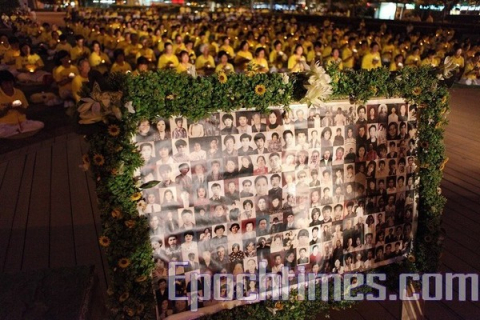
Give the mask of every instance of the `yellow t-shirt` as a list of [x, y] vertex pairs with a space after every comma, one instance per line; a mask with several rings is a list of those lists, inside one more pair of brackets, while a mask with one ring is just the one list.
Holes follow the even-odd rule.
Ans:
[[[382, 67], [380, 55], [377, 51], [377, 53], [368, 53], [363, 57], [362, 62], [361, 68], [363, 69], [370, 70]], [[372, 63], [374, 59], [379, 61], [375, 64]]]
[[80, 75], [77, 75], [73, 80], [71, 86], [72, 84], [72, 92], [76, 102], [79, 102], [81, 98], [79, 94], [84, 83], [89, 81], [88, 78], [85, 78]]
[[103, 63], [101, 62], [104, 61], [104, 63], [110, 64], [110, 60], [108, 56], [104, 53], [100, 53], [100, 55], [95, 52], [90, 53], [89, 62], [92, 67], [96, 67]]
[[20, 50], [15, 50], [10, 48], [10, 49], [6, 51], [4, 57], [3, 62], [6, 64], [12, 65], [16, 63], [16, 59], [20, 56]]
[[173, 53], [169, 56], [165, 55], [167, 54], [163, 54], [159, 57], [158, 64], [158, 69], [166, 69], [170, 63], [176, 68], [178, 66], [179, 62], [177, 56], [176, 57]]
[[7, 51], [10, 50], [11, 46], [10, 48], [10, 45], [5, 46], [4, 44], [0, 44], [0, 56], [4, 56]]
[[[70, 77], [69, 76], [72, 72], [76, 77], [79, 73], [78, 68], [72, 64], [69, 68], [65, 68], [65, 67], [61, 65], [56, 68], [55, 68], [53, 72], [53, 76], [56, 82], [59, 82]], [[62, 86], [59, 86], [59, 89], [64, 90], [66, 89], [71, 90], [72, 86], [72, 82], [70, 82]]]
[[343, 64], [342, 59], [338, 58], [336, 61], [332, 56], [327, 59], [325, 64], [326, 66], [327, 67], [332, 64], [336, 64], [337, 65], [339, 70], [343, 70]]
[[68, 43], [64, 44], [60, 43], [58, 43], [56, 47], [55, 51], [58, 52], [62, 50], [64, 50], [68, 52], [69, 53], [71, 52], [72, 48], [72, 46]]
[[343, 70], [343, 67], [348, 68], [353, 68], [354, 66], [355, 59], [353, 55], [353, 53], [354, 53], [352, 49], [348, 47], [345, 47], [342, 51], [342, 60], [343, 64], [342, 68]]
[[[16, 100], [20, 100], [22, 103], [22, 105], [16, 108], [28, 108], [28, 102], [25, 96], [21, 90], [15, 88], [12, 96], [6, 95], [0, 88], [0, 105], [4, 105], [9, 104]], [[10, 109], [7, 114], [0, 118], [0, 123], [5, 124], [10, 124], [14, 125], [26, 120], [26, 115], [21, 113], [14, 110]]]
[[84, 46], [85, 47], [81, 48], [77, 46], [74, 46], [70, 52], [71, 57], [72, 61], [76, 61], [82, 57], [89, 57], [91, 53], [90, 49], [89, 48]]
[[[251, 65], [255, 68], [259, 68], [259, 71], [260, 72], [264, 73], [268, 72], [268, 63], [266, 59], [264, 58], [263, 58], [259, 61], [256, 59], [258, 58], [254, 58], [251, 63]], [[267, 70], [261, 71], [260, 70], [260, 69], [264, 69], [264, 68]]]
[[215, 71], [216, 73], [225, 72], [234, 72], [234, 68], [232, 64], [228, 63], [226, 65], [220, 64], [217, 65]]
[[461, 68], [465, 67], [464, 66], [464, 58], [462, 56], [456, 57], [457, 56], [453, 56], [451, 57], [453, 64], [454, 64], [458, 65]]
[[215, 68], [215, 62], [212, 56], [210, 54], [206, 59], [204, 55], [202, 55], [197, 57], [195, 64], [196, 69], [201, 69], [208, 65], [213, 68], [214, 66]]
[[298, 57], [296, 55], [292, 55], [288, 60], [288, 69], [292, 72], [300, 72], [304, 71], [304, 66], [302, 62], [301, 64], [302, 60], [305, 61], [306, 61], [304, 56], [303, 55], [300, 59], [300, 61], [298, 61]]
[[132, 67], [131, 66], [129, 63], [125, 61], [123, 64], [124, 65], [120, 65], [115, 62], [112, 66], [110, 71], [111, 73], [118, 72], [125, 73], [128, 71], [132, 71]]
[[43, 61], [42, 60], [39, 55], [36, 54], [32, 54], [28, 56], [20, 56], [16, 58], [16, 65], [15, 65], [17, 70], [24, 69], [35, 69], [39, 67], [43, 67], [44, 65]]
[[233, 58], [235, 55], [234, 49], [229, 45], [228, 46], [226, 45], [222, 45], [219, 49], [219, 51], [223, 51], [222, 50], [226, 52], [229, 56], [229, 58]]

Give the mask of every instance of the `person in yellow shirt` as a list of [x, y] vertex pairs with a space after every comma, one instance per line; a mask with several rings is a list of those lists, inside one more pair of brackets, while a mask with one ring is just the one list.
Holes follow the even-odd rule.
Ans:
[[288, 59], [288, 56], [282, 50], [282, 43], [278, 40], [277, 39], [274, 43], [274, 47], [272, 51], [269, 56], [269, 63], [271, 66], [271, 72], [283, 72], [285, 68], [285, 65]]
[[245, 70], [246, 66], [251, 62], [253, 58], [252, 54], [249, 50], [250, 46], [248, 42], [244, 40], [244, 41], [241, 42], [240, 47], [240, 51], [238, 51], [235, 57], [234, 62], [235, 66], [239, 68], [241, 71]]
[[303, 54], [303, 48], [300, 44], [295, 47], [294, 54], [289, 58], [288, 63], [288, 70], [291, 72], [301, 72], [306, 71], [310, 69], [307, 63], [306, 64], [306, 59], [304, 55]]
[[93, 41], [92, 46], [92, 52], [89, 57], [89, 61], [91, 68], [92, 68], [98, 71], [103, 74], [107, 73], [111, 64], [111, 62], [109, 58], [105, 53], [101, 51], [101, 47], [99, 42], [97, 41]]
[[394, 59], [394, 60], [390, 62], [389, 71], [393, 72], [401, 70], [404, 66], [404, 58], [402, 54], [397, 54]]
[[175, 37], [175, 42], [173, 45], [173, 51], [175, 55], [179, 55], [181, 51], [186, 51], [186, 48], [181, 35], [177, 34]]
[[110, 70], [111, 73], [118, 72], [123, 73], [127, 73], [132, 71], [132, 67], [129, 63], [125, 61], [125, 54], [123, 50], [121, 49], [116, 49], [114, 52], [114, 62]]
[[463, 52], [462, 48], [458, 45], [454, 47], [454, 53], [452, 57], [451, 56], [452, 61], [460, 70], [464, 68], [465, 64], [464, 62], [464, 58], [462, 54]]
[[187, 51], [184, 50], [180, 52], [180, 61], [176, 69], [177, 73], [185, 73], [194, 77], [196, 77], [196, 72], [195, 67], [194, 65], [190, 63], [190, 60], [189, 55]]
[[267, 60], [265, 58], [266, 54], [266, 50], [262, 47], [258, 47], [255, 52], [255, 58], [251, 61], [250, 65], [252, 69], [259, 73], [266, 73], [269, 71], [268, 64]]
[[18, 73], [17, 78], [21, 81], [40, 83], [43, 83], [44, 77], [50, 74], [48, 72], [41, 70], [44, 66], [43, 61], [39, 55], [35, 53], [32, 53], [31, 48], [29, 44], [23, 44], [21, 47], [21, 51], [20, 56], [16, 58], [15, 67]]
[[147, 58], [143, 57], [140, 57], [137, 59], [136, 68], [132, 73], [132, 75], [137, 76], [141, 74], [142, 73], [148, 72], [149, 66], [149, 62]]
[[414, 66], [418, 67], [421, 63], [420, 50], [420, 48], [416, 46], [415, 45], [412, 49], [412, 50], [411, 54], [408, 55], [406, 59], [405, 64], [409, 66]]
[[67, 51], [63, 50], [57, 53], [57, 61], [58, 67], [55, 68], [53, 72], [53, 76], [59, 88], [59, 96], [64, 100], [69, 99], [73, 99], [72, 86], [72, 82], [75, 77], [80, 73], [77, 67], [71, 64], [70, 56]]
[[476, 52], [474, 56], [469, 60], [467, 61], [466, 65], [465, 70], [462, 76], [462, 80], [468, 85], [474, 84], [475, 85], [480, 85], [480, 52]]
[[195, 65], [196, 69], [205, 73], [209, 73], [215, 69], [215, 63], [214, 59], [210, 54], [209, 46], [208, 44], [204, 44], [201, 48], [202, 55], [201, 55], [197, 57]]
[[165, 46], [165, 52], [159, 57], [158, 64], [158, 69], [164, 69], [173, 68], [173, 69], [177, 67], [179, 63], [177, 56], [173, 54], [173, 47], [171, 43], [166, 43]]
[[371, 70], [373, 69], [382, 67], [380, 54], [379, 51], [379, 46], [376, 42], [372, 42], [370, 46], [370, 51], [366, 54], [363, 57], [361, 67], [362, 69]]
[[232, 59], [235, 57], [235, 53], [233, 48], [234, 47], [230, 46], [230, 39], [227, 37], [223, 37], [222, 42], [222, 44], [219, 49], [221, 51], [223, 51], [227, 53], [230, 59]]
[[59, 36], [59, 40], [60, 42], [56, 45], [55, 50], [58, 54], [58, 52], [64, 50], [70, 53], [72, 49], [72, 47], [67, 41], [67, 37], [65, 34], [61, 34], [63, 35]]
[[146, 37], [142, 37], [140, 40], [142, 48], [137, 52], [136, 56], [135, 61], [141, 56], [142, 56], [148, 59], [151, 64], [152, 67], [155, 66], [156, 60], [156, 56], [154, 52], [150, 47], [149, 44], [150, 40]]
[[356, 60], [358, 57], [358, 50], [355, 48], [356, 40], [353, 36], [348, 39], [348, 44], [343, 48], [342, 52], [342, 56], [341, 56], [343, 64], [343, 67], [347, 69], [353, 69], [355, 66]]
[[432, 49], [428, 51], [427, 56], [427, 57], [422, 60], [421, 63], [422, 67], [424, 65], [428, 65], [434, 67], [438, 67], [440, 63], [440, 61], [436, 56], [436, 51]]
[[15, 68], [16, 60], [20, 55], [19, 41], [18, 38], [14, 37], [10, 37], [9, 39], [10, 47], [4, 54], [2, 62], [0, 66], [0, 70], [9, 70], [15, 77], [18, 73], [18, 72]]
[[139, 41], [138, 35], [136, 34], [131, 34], [131, 42], [125, 49], [124, 47], [125, 59], [133, 64], [137, 59], [137, 55], [143, 47], [141, 43]]
[[385, 63], [390, 63], [395, 56], [395, 52], [396, 50], [393, 39], [389, 39], [387, 42], [387, 44], [383, 46], [381, 51], [382, 61]]
[[19, 134], [37, 131], [44, 127], [44, 123], [39, 121], [28, 120], [25, 115], [25, 111], [28, 107], [28, 103], [26, 98], [22, 91], [14, 87], [15, 77], [7, 70], [2, 70], [0, 73], [0, 138], [8, 138]]
[[70, 52], [71, 56], [71, 60], [75, 63], [81, 58], [89, 57], [91, 53], [90, 49], [84, 45], [85, 40], [83, 36], [81, 35], [76, 35], [75, 38], [76, 42], [76, 46], [72, 48]]
[[1, 34], [0, 37], [0, 60], [4, 58], [3, 57], [8, 50], [10, 49], [10, 45], [8, 39], [8, 38], [5, 34]]
[[84, 58], [82, 58], [78, 61], [78, 65], [79, 75], [75, 76], [72, 82], [72, 90], [73, 96], [76, 102], [78, 103], [81, 99], [80, 95], [83, 84], [90, 81], [89, 80], [88, 75], [91, 69], [88, 59]]
[[218, 56], [218, 60], [219, 62], [215, 70], [216, 73], [224, 72], [224, 73], [228, 74], [235, 71], [233, 65], [228, 62], [229, 55], [224, 51], [223, 50], [219, 52]]
[[193, 48], [193, 46], [194, 44], [192, 40], [188, 39], [185, 43], [186, 51], [187, 51], [189, 55], [190, 63], [195, 64], [196, 60], [197, 59], [196, 54]]
[[341, 58], [340, 57], [340, 51], [338, 48], [334, 48], [332, 51], [332, 55], [326, 59], [325, 68], [327, 68], [332, 65], [335, 65], [338, 70], [343, 70], [343, 63]]

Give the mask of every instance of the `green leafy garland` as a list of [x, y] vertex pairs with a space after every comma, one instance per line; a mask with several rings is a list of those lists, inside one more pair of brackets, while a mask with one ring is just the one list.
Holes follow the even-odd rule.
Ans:
[[[134, 170], [143, 164], [136, 147], [130, 142], [140, 120], [181, 115], [193, 120], [205, 118], [212, 112], [222, 111], [228, 112], [241, 108], [253, 108], [266, 113], [270, 106], [283, 106], [287, 108], [290, 103], [301, 100], [306, 92], [304, 88], [305, 75], [257, 74], [238, 74], [193, 78], [189, 76], [166, 71], [144, 73], [138, 76], [112, 75], [108, 81], [110, 91], [122, 91], [121, 119], [111, 116], [106, 117], [104, 123], [94, 124], [86, 137], [91, 147], [83, 160], [85, 169], [91, 167], [96, 183], [104, 235], [98, 240], [105, 248], [110, 271], [109, 308], [113, 319], [154, 319], [154, 302], [150, 274], [154, 268], [146, 218], [138, 215], [138, 208], [144, 205], [141, 192], [143, 187], [133, 177]], [[442, 246], [440, 220], [445, 201], [439, 190], [443, 169], [446, 162], [443, 138], [445, 117], [449, 110], [447, 87], [439, 82], [435, 70], [429, 67], [413, 68], [408, 67], [394, 74], [383, 68], [367, 71], [339, 71], [333, 68], [327, 70], [332, 79], [333, 92], [329, 100], [344, 99], [362, 103], [374, 97], [403, 97], [408, 102], [418, 104], [418, 164], [420, 181], [419, 192], [421, 196], [417, 205], [419, 213], [418, 228], [413, 250], [403, 262], [384, 267], [393, 277], [403, 271], [433, 272], [437, 270]], [[208, 316], [215, 319], [230, 319], [236, 317], [253, 317], [260, 319], [272, 318], [272, 308], [276, 310], [276, 316], [286, 319], [294, 317], [314, 317], [319, 311], [326, 312], [332, 308], [345, 308], [352, 304], [347, 301], [299, 301], [295, 300], [280, 303], [271, 301], [239, 307]]]

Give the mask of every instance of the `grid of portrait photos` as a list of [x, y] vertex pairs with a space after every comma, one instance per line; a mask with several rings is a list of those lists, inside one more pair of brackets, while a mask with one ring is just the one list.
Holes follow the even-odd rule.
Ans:
[[[342, 273], [362, 271], [384, 265], [402, 257], [410, 249], [416, 218], [415, 167], [416, 139], [416, 107], [398, 99], [369, 101], [366, 105], [352, 105], [348, 103], [330, 103], [320, 107], [293, 104], [288, 111], [273, 107], [268, 114], [242, 110], [231, 113], [212, 113], [209, 118], [196, 122], [181, 117], [166, 119], [157, 118], [139, 123], [135, 142], [145, 163], [136, 174], [143, 182], [160, 181], [155, 187], [144, 191], [145, 205], [138, 210], [149, 219], [152, 250], [155, 265], [153, 279], [159, 310], [169, 310], [164, 316], [189, 310], [190, 301], [168, 301], [168, 262], [183, 261], [189, 263], [175, 270], [176, 274], [185, 275], [185, 281], [176, 281], [175, 290], [177, 296], [191, 297], [191, 272], [237, 274], [258, 272], [260, 262], [267, 262], [267, 272], [278, 273], [288, 266], [289, 282], [294, 285], [300, 267], [307, 273]], [[258, 291], [260, 281], [265, 281], [266, 289], [275, 286], [271, 278], [260, 279], [243, 283], [244, 295]], [[215, 304], [213, 300], [199, 302], [200, 307]], [[230, 295], [225, 284], [220, 293]], [[199, 289], [203, 287], [201, 280], [196, 280]]]

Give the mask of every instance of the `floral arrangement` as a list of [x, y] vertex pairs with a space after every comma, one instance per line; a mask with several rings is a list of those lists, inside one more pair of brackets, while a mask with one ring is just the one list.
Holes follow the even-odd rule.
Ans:
[[[340, 71], [334, 68], [324, 69], [317, 65], [307, 74], [220, 74], [212, 76], [195, 78], [169, 71], [149, 72], [138, 76], [115, 74], [109, 78], [110, 91], [102, 92], [98, 86], [94, 86], [92, 92], [85, 91], [84, 96], [78, 107], [79, 121], [83, 124], [95, 124], [95, 131], [85, 136], [91, 147], [83, 159], [82, 169], [90, 169], [96, 182], [103, 229], [99, 242], [105, 249], [110, 271], [109, 305], [112, 318], [133, 319], [145, 319], [154, 318], [154, 299], [150, 279], [153, 266], [147, 219], [138, 215], [138, 209], [145, 205], [141, 190], [152, 186], [141, 186], [133, 177], [133, 172], [142, 165], [142, 160], [131, 139], [140, 120], [179, 115], [195, 120], [204, 118], [212, 112], [220, 110], [226, 112], [242, 108], [253, 108], [266, 113], [270, 106], [283, 106], [287, 108], [293, 101], [304, 101], [310, 104], [320, 104], [326, 100], [349, 99], [351, 103], [364, 102], [374, 97], [403, 97], [407, 102], [417, 105], [418, 174], [420, 178], [419, 192], [421, 196], [418, 204], [419, 214], [418, 229], [414, 247], [408, 258], [386, 267], [392, 278], [402, 271], [432, 272], [437, 270], [444, 236], [440, 227], [440, 220], [445, 200], [438, 188], [446, 162], [443, 134], [449, 107], [447, 87], [438, 79], [437, 71], [429, 67], [413, 68], [407, 67], [394, 74], [383, 68], [367, 71]], [[274, 316], [283, 319], [314, 317], [318, 312], [327, 312], [332, 308], [344, 308], [352, 305], [346, 301], [306, 301], [295, 299], [287, 302], [266, 301], [262, 303], [237, 307], [207, 317], [217, 319], [243, 318], [270, 319]]]

